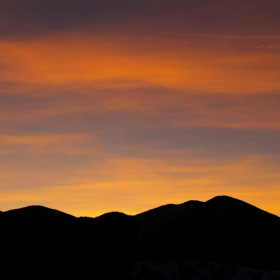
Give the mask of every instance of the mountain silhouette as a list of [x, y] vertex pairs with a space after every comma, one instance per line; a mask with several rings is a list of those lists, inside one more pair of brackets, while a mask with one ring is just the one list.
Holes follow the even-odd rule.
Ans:
[[280, 270], [280, 218], [240, 200], [226, 196], [217, 196], [205, 202], [195, 201], [189, 201], [179, 205], [169, 204], [132, 216], [117, 212], [107, 213], [95, 218], [82, 217], [78, 218], [59, 211], [41, 206], [29, 206], [24, 208], [0, 212], [0, 247], [0, 279], [12, 279], [24, 275], [28, 275], [29, 279], [63, 279], [76, 277], [82, 279], [87, 279], [88, 275], [96, 275], [101, 279], [114, 279], [116, 272], [104, 260], [121, 261], [144, 261], [148, 262], [163, 261], [197, 261], [221, 263], [231, 265], [270, 270]]
[[[167, 223], [165, 219], [158, 219], [152, 214], [152, 222], [149, 223], [143, 235], [141, 242], [141, 256], [144, 258], [167, 260], [188, 260], [192, 259], [216, 262], [221, 262], [239, 266], [260, 267], [270, 269], [279, 267], [279, 257], [280, 241], [279, 237], [280, 229], [280, 218], [239, 200], [224, 196], [218, 196], [204, 203], [192, 203], [182, 211], [168, 219]], [[169, 211], [174, 211], [171, 207]], [[185, 205], [189, 205], [188, 201]]]

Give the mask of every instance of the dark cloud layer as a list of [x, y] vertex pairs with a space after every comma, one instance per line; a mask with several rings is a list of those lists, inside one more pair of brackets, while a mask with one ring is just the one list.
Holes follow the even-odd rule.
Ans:
[[97, 33], [120, 33], [150, 35], [169, 32], [206, 33], [261, 36], [266, 35], [279, 35], [280, 27], [280, 21], [278, 12], [280, 8], [280, 2], [272, 0], [202, 0], [185, 0], [165, 1], [137, 0], [133, 1], [123, 0], [59, 0], [53, 1], [47, 0], [37, 1], [31, 0], [27, 1], [19, 0], [5, 0], [0, 2], [1, 11], [1, 20], [0, 33], [2, 37], [9, 36], [44, 34], [50, 32], [67, 31], [71, 30], [82, 29]]

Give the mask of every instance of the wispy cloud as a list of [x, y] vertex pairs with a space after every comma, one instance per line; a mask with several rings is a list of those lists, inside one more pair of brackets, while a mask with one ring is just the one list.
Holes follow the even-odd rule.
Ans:
[[239, 93], [277, 91], [280, 87], [279, 78], [279, 53], [241, 53], [214, 50], [210, 51], [203, 48], [184, 48], [180, 46], [175, 46], [171, 49], [158, 46], [162, 41], [154, 42], [160, 50], [153, 49], [149, 43], [142, 44], [142, 49], [139, 53], [137, 39], [130, 42], [113, 37], [103, 41], [102, 38], [90, 40], [83, 36], [69, 35], [63, 39], [55, 38], [24, 42], [0, 42], [1, 56], [6, 66], [0, 70], [2, 82], [9, 82], [35, 84], [46, 85], [44, 84], [57, 85], [70, 84], [74, 86], [95, 83], [106, 88], [134, 85], [148, 86], [160, 86], [170, 88], [190, 90], [201, 90], [211, 92]]

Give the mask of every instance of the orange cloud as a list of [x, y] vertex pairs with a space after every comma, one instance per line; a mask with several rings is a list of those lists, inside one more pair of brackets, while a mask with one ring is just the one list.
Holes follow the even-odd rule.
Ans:
[[[216, 36], [213, 44], [213, 36], [200, 41], [197, 36], [193, 44], [183, 45], [184, 39], [169, 38], [165, 39], [147, 38], [124, 38], [113, 36], [95, 38], [74, 34], [66, 34], [55, 37], [24, 41], [0, 41], [2, 67], [0, 71], [2, 82], [10, 82], [2, 86], [2, 92], [9, 95], [16, 94], [38, 99], [36, 105], [20, 110], [24, 106], [12, 104], [0, 111], [1, 120], [15, 121], [21, 118], [33, 123], [37, 118], [91, 112], [131, 112], [135, 114], [145, 114], [152, 117], [168, 116], [166, 123], [175, 127], [182, 127], [190, 125], [279, 130], [280, 121], [277, 106], [279, 102], [278, 94], [280, 87], [280, 55], [278, 51], [256, 50], [249, 52], [239, 47], [221, 47], [225, 40], [242, 40], [242, 44], [246, 41], [246, 37]], [[248, 41], [272, 39], [270, 37], [248, 37]], [[269, 94], [272, 98], [261, 98]], [[278, 37], [272, 37], [273, 40], [279, 41]], [[168, 111], [174, 107], [179, 109]]]
[[124, 40], [120, 38], [112, 37], [93, 39], [71, 34], [67, 36], [22, 42], [16, 41], [12, 42], [2, 41], [0, 45], [1, 59], [5, 65], [1, 72], [2, 80], [38, 84], [60, 85], [64, 84], [81, 85], [92, 83], [103, 88], [129, 87], [138, 85], [145, 86], [158, 86], [188, 90], [201, 90], [209, 92], [244, 93], [253, 92], [276, 91], [280, 89], [279, 75], [280, 56], [278, 52], [258, 52], [246, 53], [223, 50], [208, 50], [202, 47], [194, 48], [175, 43], [164, 46], [165, 42], [161, 40], [145, 41], [140, 39]]

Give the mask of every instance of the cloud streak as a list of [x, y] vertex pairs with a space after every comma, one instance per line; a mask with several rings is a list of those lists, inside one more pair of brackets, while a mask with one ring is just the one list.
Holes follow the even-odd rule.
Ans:
[[57, 85], [70, 84], [74, 86], [95, 83], [102, 87], [113, 88], [132, 85], [147, 86], [158, 86], [170, 88], [189, 90], [200, 90], [212, 92], [239, 93], [253, 92], [278, 91], [280, 87], [279, 78], [279, 63], [280, 57], [279, 52], [260, 52], [248, 54], [224, 51], [210, 50], [189, 47], [185, 48], [175, 44], [172, 49], [159, 46], [162, 41], [154, 42], [155, 46], [151, 46], [149, 42], [141, 42], [143, 48], [139, 51], [138, 40], [127, 41], [120, 38], [111, 37], [106, 39], [90, 40], [80, 36], [70, 35], [63, 39], [52, 38], [37, 41], [19, 42], [0, 42], [1, 60], [5, 63], [0, 71], [3, 82], [12, 82], [34, 84], [48, 84]]

